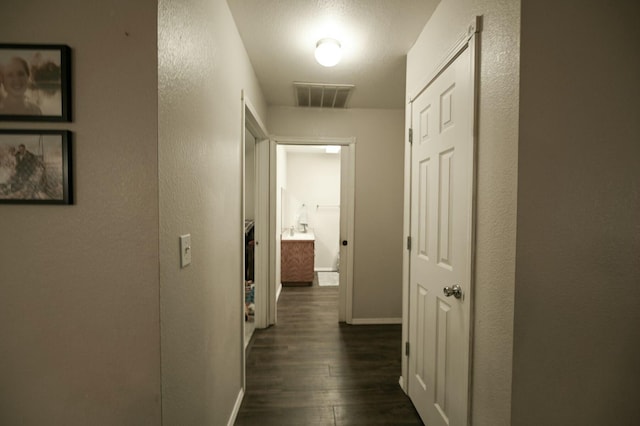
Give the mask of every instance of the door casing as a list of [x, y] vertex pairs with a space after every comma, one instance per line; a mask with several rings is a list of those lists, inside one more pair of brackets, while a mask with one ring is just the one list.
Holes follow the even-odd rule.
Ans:
[[[269, 139], [267, 131], [256, 110], [246, 94], [242, 90], [241, 95], [242, 112], [241, 149], [240, 155], [242, 160], [241, 175], [242, 192], [241, 197], [241, 213], [239, 238], [244, 238], [245, 202], [245, 144], [246, 132], [248, 131], [256, 138], [256, 149], [255, 198], [254, 203], [256, 211], [254, 237], [256, 242], [254, 259], [255, 263], [254, 275], [256, 283], [268, 283], [269, 275], [267, 233], [268, 235], [268, 192], [264, 189], [268, 187], [268, 178], [264, 178], [265, 172], [268, 177], [268, 160], [265, 166], [264, 157], [265, 146], [268, 154]], [[262, 299], [266, 299], [266, 294], [262, 289], [268, 287], [264, 285], [256, 287], [255, 293], [256, 305], [256, 328], [266, 328], [267, 314], [260, 309]], [[246, 357], [244, 339], [245, 321], [243, 308], [240, 316], [242, 336], [240, 340], [242, 357], [241, 364], [242, 388], [246, 390]], [[245, 246], [241, 243], [241, 269], [239, 273], [240, 281], [238, 285], [240, 296], [240, 303], [244, 304], [245, 297], [244, 292]], [[266, 201], [263, 192], [267, 192]]]
[[355, 137], [343, 138], [317, 137], [285, 137], [273, 136], [271, 140], [270, 153], [270, 225], [269, 242], [270, 251], [270, 287], [268, 301], [269, 325], [276, 324], [277, 320], [277, 287], [275, 267], [276, 261], [276, 245], [279, 241], [277, 237], [276, 206], [276, 166], [276, 145], [338, 145], [342, 147], [341, 156], [341, 182], [340, 241], [348, 241], [346, 246], [340, 245], [340, 263], [341, 267], [339, 291], [339, 321], [352, 324], [353, 292], [353, 269], [354, 235], [355, 163], [356, 141]]

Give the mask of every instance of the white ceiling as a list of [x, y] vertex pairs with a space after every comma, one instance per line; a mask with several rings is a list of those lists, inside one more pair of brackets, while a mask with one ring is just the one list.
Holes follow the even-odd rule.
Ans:
[[[352, 84], [356, 86], [347, 106], [353, 108], [404, 108], [406, 55], [440, 0], [227, 0], [268, 104], [279, 106], [295, 106], [293, 81], [320, 83]], [[342, 45], [343, 53], [341, 62], [333, 68], [326, 68], [315, 62], [314, 51], [318, 39], [332, 37], [338, 39]]]

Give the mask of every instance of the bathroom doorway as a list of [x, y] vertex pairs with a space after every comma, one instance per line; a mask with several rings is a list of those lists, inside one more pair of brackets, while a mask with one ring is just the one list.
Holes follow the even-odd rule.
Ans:
[[271, 234], [273, 255], [271, 261], [273, 273], [274, 293], [273, 301], [274, 323], [278, 297], [284, 286], [293, 285], [338, 287], [339, 297], [338, 315], [339, 321], [351, 322], [352, 261], [353, 257], [353, 170], [355, 162], [355, 140], [351, 138], [325, 138], [317, 139], [295, 138], [275, 138], [272, 142], [271, 156], [272, 160], [272, 229]]
[[339, 286], [340, 242], [340, 163], [341, 147], [328, 145], [277, 145], [278, 207], [282, 232], [280, 236], [281, 241], [280, 282], [283, 286]]

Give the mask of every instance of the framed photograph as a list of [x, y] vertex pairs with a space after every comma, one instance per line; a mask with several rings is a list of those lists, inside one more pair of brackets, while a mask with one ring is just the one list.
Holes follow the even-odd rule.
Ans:
[[73, 204], [72, 187], [71, 132], [67, 131], [39, 130], [0, 130], [0, 203], [25, 204]]
[[71, 102], [70, 47], [62, 45], [0, 44], [0, 121], [71, 121]]

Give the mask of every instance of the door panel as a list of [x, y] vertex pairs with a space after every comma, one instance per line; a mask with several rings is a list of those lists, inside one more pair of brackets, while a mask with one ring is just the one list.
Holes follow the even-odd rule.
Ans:
[[418, 226], [418, 233], [417, 237], [418, 245], [418, 255], [428, 262], [429, 258], [429, 214], [429, 194], [428, 190], [429, 184], [429, 159], [425, 159], [419, 163], [419, 180], [418, 185], [419, 211], [417, 219], [419, 221]]
[[[409, 338], [410, 342], [408, 393], [425, 424], [432, 426], [447, 425], [458, 426], [467, 425], [468, 407], [470, 335], [471, 253], [473, 182], [473, 74], [470, 50], [468, 45], [429, 85], [412, 104], [412, 122], [414, 133], [419, 136], [412, 146], [411, 193], [411, 238], [418, 243], [410, 256]], [[444, 296], [443, 287], [459, 285], [464, 293], [461, 298]]]
[[436, 355], [435, 362], [435, 396], [434, 401], [439, 413], [448, 423], [447, 408], [447, 383], [450, 379], [450, 375], [447, 370], [449, 354], [449, 347], [450, 343], [449, 336], [450, 329], [449, 314], [451, 309], [450, 305], [440, 299], [437, 299], [438, 306], [436, 316], [436, 342], [435, 351]]
[[439, 196], [438, 203], [438, 265], [451, 271], [452, 267], [451, 255], [452, 253], [451, 241], [452, 227], [452, 215], [453, 209], [451, 192], [453, 165], [454, 148], [439, 154], [439, 174], [438, 181], [439, 185], [438, 192]]
[[427, 352], [426, 348], [428, 344], [426, 327], [428, 323], [426, 317], [428, 313], [428, 291], [423, 286], [419, 285], [417, 287], [417, 295], [416, 299], [418, 320], [417, 318], [417, 330], [416, 345], [419, 349], [416, 351], [415, 370], [415, 377], [420, 387], [425, 392], [427, 388], [426, 380], [427, 374], [427, 367], [428, 363], [426, 357]]

